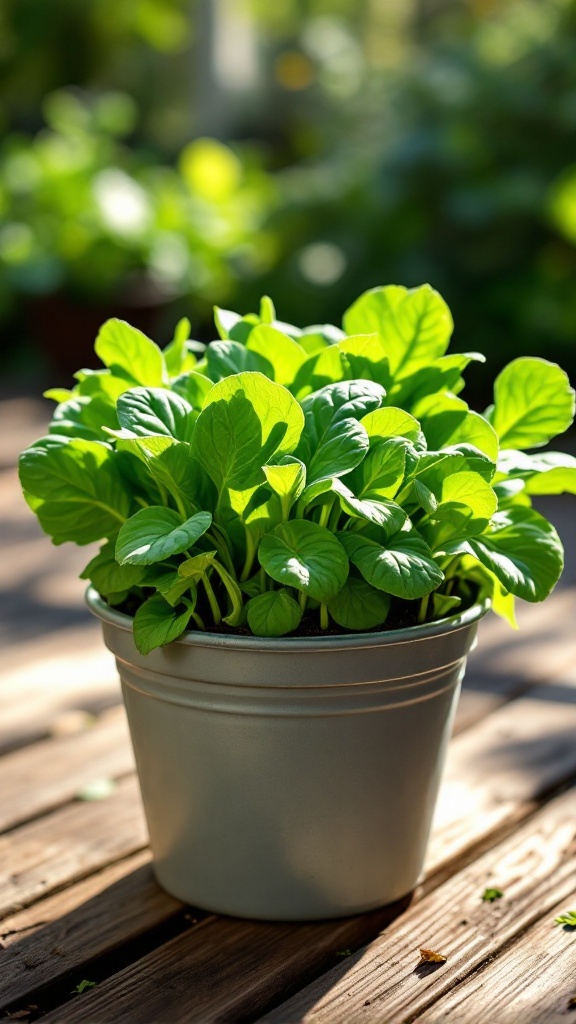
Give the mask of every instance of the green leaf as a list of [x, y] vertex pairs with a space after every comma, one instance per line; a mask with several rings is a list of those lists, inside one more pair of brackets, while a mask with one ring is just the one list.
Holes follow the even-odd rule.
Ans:
[[358, 421], [366, 412], [378, 407], [384, 395], [383, 387], [368, 381], [352, 381], [329, 385], [304, 399], [302, 406], [306, 419], [306, 428], [297, 454], [308, 466], [307, 480], [309, 484], [326, 477], [341, 476], [353, 469], [361, 462], [369, 447], [368, 437], [364, 428]]
[[145, 586], [155, 586], [172, 608], [180, 603], [184, 594], [190, 590], [195, 603], [196, 597], [195, 584], [193, 580], [189, 579], [183, 579], [179, 574], [177, 569], [168, 570], [155, 567], [149, 570], [143, 569], [146, 573]]
[[86, 990], [96, 986], [97, 983], [86, 979], [81, 981], [71, 993], [72, 994], [82, 994]]
[[555, 924], [563, 925], [565, 927], [572, 929], [576, 929], [576, 910], [570, 910], [558, 916], [554, 919]]
[[229, 333], [242, 319], [240, 314], [214, 306], [214, 318], [218, 333], [221, 339], [225, 340], [229, 338]]
[[298, 604], [290, 595], [287, 589], [283, 588], [281, 590], [262, 593], [248, 601], [246, 608], [248, 623], [253, 634], [257, 636], [268, 637], [282, 636], [294, 631], [301, 622], [301, 611]]
[[411, 600], [423, 597], [437, 588], [445, 577], [434, 560], [432, 551], [415, 530], [409, 531], [403, 530], [388, 540], [385, 546], [366, 534], [346, 532], [338, 535], [351, 561], [359, 570], [368, 583], [380, 590], [398, 597]]
[[447, 350], [453, 327], [450, 311], [441, 296], [428, 285], [409, 290], [403, 287], [391, 285], [372, 289], [359, 297], [345, 314], [344, 325], [346, 332], [353, 335], [377, 332], [381, 335], [389, 361], [391, 374], [395, 378], [405, 377], [421, 366], [429, 365]]
[[503, 897], [504, 895], [503, 891], [498, 888], [486, 888], [483, 893], [481, 897], [482, 901], [491, 903]]
[[260, 321], [264, 324], [272, 324], [276, 318], [276, 313], [274, 304], [272, 300], [269, 296], [265, 295], [260, 299]]
[[498, 473], [511, 479], [523, 482], [527, 493], [548, 495], [566, 493], [576, 494], [576, 458], [565, 453], [546, 452], [538, 455], [530, 455], [522, 452], [506, 450], [501, 452], [498, 462]]
[[100, 329], [95, 344], [95, 352], [104, 364], [117, 376], [134, 384], [149, 387], [160, 387], [167, 379], [167, 373], [163, 356], [159, 347], [141, 332], [124, 321], [117, 319], [109, 319]]
[[485, 362], [485, 357], [478, 353], [456, 353], [440, 357], [433, 364], [423, 366], [398, 382], [389, 390], [388, 400], [401, 407], [411, 409], [416, 406], [419, 401], [430, 395], [445, 392], [457, 394], [461, 391], [465, 383], [461, 375], [463, 370], [468, 366], [471, 361]]
[[109, 542], [102, 547], [100, 551], [88, 564], [80, 575], [80, 578], [90, 580], [100, 594], [106, 597], [111, 594], [127, 591], [141, 583], [145, 574], [145, 569], [139, 565], [119, 565], [115, 557], [115, 543]]
[[481, 533], [497, 509], [497, 497], [489, 483], [475, 472], [459, 472], [445, 477], [442, 481], [440, 490], [436, 492], [438, 507], [433, 513], [433, 519], [450, 522], [454, 527], [467, 533], [474, 532]]
[[184, 317], [177, 323], [174, 334], [173, 340], [164, 348], [163, 353], [165, 363], [168, 373], [171, 378], [176, 377], [183, 372], [185, 362], [190, 358], [186, 347], [186, 343], [190, 337], [190, 330], [191, 326], [189, 318]]
[[560, 577], [563, 566], [563, 548], [557, 533], [553, 526], [538, 513], [529, 508], [513, 507], [495, 514], [488, 530], [480, 536], [452, 542], [445, 546], [444, 553], [468, 553], [491, 571], [507, 591], [527, 601], [536, 602], [543, 600], [551, 591]]
[[172, 381], [172, 390], [186, 400], [194, 410], [202, 410], [206, 398], [213, 386], [213, 382], [209, 378], [198, 372], [194, 371], [180, 375]]
[[494, 406], [490, 415], [492, 425], [498, 436], [502, 448], [525, 448], [541, 446], [570, 426], [574, 417], [574, 391], [570, 386], [567, 374], [555, 364], [536, 357], [525, 357], [514, 360], [505, 367], [496, 379], [494, 387]]
[[131, 388], [134, 382], [115, 376], [109, 369], [99, 370], [84, 369], [79, 371], [74, 376], [79, 380], [73, 392], [79, 395], [94, 398], [98, 397], [108, 400], [114, 407], [120, 395]]
[[330, 601], [342, 587], [348, 575], [348, 559], [340, 542], [326, 529], [313, 522], [302, 520], [294, 520], [277, 526], [274, 530], [263, 537], [258, 550], [258, 558], [268, 575], [281, 584], [292, 586], [323, 603]]
[[465, 444], [471, 445], [483, 452], [492, 462], [496, 462], [499, 448], [497, 435], [486, 419], [479, 414], [469, 410], [467, 404], [454, 396], [444, 396], [440, 395], [423, 400], [415, 409], [415, 413], [420, 419], [428, 445], [431, 450], [440, 450], [450, 446]]
[[301, 461], [292, 456], [283, 456], [278, 465], [265, 465], [263, 469], [267, 482], [274, 492], [280, 498], [286, 519], [289, 511], [293, 504], [300, 496], [305, 486], [306, 480], [306, 468]]
[[452, 615], [461, 606], [461, 598], [434, 592], [432, 596], [433, 618], [438, 619]]
[[295, 379], [293, 389], [299, 398], [311, 390], [316, 390], [331, 383], [359, 379], [370, 380], [387, 387], [390, 380], [387, 355], [381, 338], [376, 334], [362, 335], [345, 338], [319, 350], [312, 358], [308, 358]]
[[133, 388], [118, 398], [117, 409], [118, 418], [122, 427], [133, 432], [136, 436], [144, 436], [152, 434], [169, 436], [182, 441], [191, 441], [196, 417], [188, 402], [179, 395], [163, 388]]
[[368, 521], [384, 529], [388, 536], [396, 533], [402, 529], [407, 517], [406, 512], [399, 505], [388, 499], [358, 499], [351, 490], [338, 478], [332, 478], [332, 490], [338, 494], [342, 509], [350, 516]]
[[235, 341], [229, 341], [211, 342], [206, 351], [206, 374], [213, 382], [217, 382], [231, 375], [247, 371], [258, 371], [273, 379], [274, 375], [272, 363], [258, 352], [251, 351], [242, 344]]
[[82, 437], [91, 440], [109, 440], [103, 427], [114, 429], [118, 427], [118, 420], [114, 406], [107, 398], [98, 396], [93, 397], [74, 395], [73, 397], [58, 405], [54, 412], [49, 431], [61, 436]]
[[459, 444], [445, 448], [439, 451], [432, 451], [420, 453], [413, 471], [416, 477], [426, 484], [429, 488], [439, 492], [442, 482], [446, 477], [459, 472], [469, 471], [479, 475], [488, 482], [492, 480], [495, 470], [495, 463], [483, 452], [469, 444]]
[[47, 399], [52, 400], [59, 404], [67, 401], [74, 396], [74, 392], [69, 389], [54, 387], [43, 392], [43, 397]]
[[178, 575], [183, 579], [198, 581], [206, 574], [207, 570], [213, 566], [218, 552], [214, 551], [200, 552], [179, 565], [178, 570]]
[[338, 594], [328, 605], [328, 610], [331, 616], [337, 624], [346, 629], [355, 630], [369, 630], [385, 623], [390, 608], [390, 597], [382, 592], [369, 585], [364, 579], [349, 576]]
[[184, 610], [173, 609], [160, 594], [155, 594], [144, 602], [136, 612], [133, 626], [135, 644], [140, 654], [147, 655], [153, 650], [177, 639], [185, 630], [189, 623], [194, 608], [190, 605]]
[[98, 442], [80, 439], [66, 440], [46, 437], [20, 455], [19, 472], [22, 488], [35, 498], [35, 511], [42, 527], [53, 539], [57, 545], [65, 541], [73, 541], [81, 545], [115, 534], [129, 515], [130, 498], [119, 475], [113, 452], [110, 448]]
[[406, 463], [406, 443], [399, 438], [394, 437], [384, 441], [378, 441], [374, 438], [367, 454], [360, 464], [346, 479], [352, 490], [362, 498], [378, 499], [389, 498], [394, 498], [398, 492], [404, 478]]
[[172, 555], [182, 553], [190, 547], [210, 528], [212, 517], [209, 512], [198, 512], [183, 523], [177, 511], [161, 506], [152, 506], [140, 510], [125, 523], [119, 533], [116, 544], [116, 557], [121, 566], [125, 563], [147, 565], [164, 560]]
[[[260, 356], [271, 369], [270, 376], [278, 383], [288, 386], [293, 382], [299, 369], [307, 358], [307, 354], [298, 342], [270, 326], [264, 324], [253, 328], [246, 343], [246, 351]], [[262, 367], [250, 367], [257, 370]]]
[[214, 386], [207, 398], [204, 408], [197, 419], [193, 442], [193, 453], [220, 491], [226, 486], [242, 490], [260, 483], [263, 478], [261, 467], [275, 455], [290, 454], [298, 443], [304, 424], [304, 415], [298, 403], [285, 388], [270, 381], [259, 373], [243, 373], [225, 379]]
[[386, 406], [369, 413], [362, 418], [361, 422], [367, 432], [372, 444], [380, 440], [387, 440], [392, 437], [404, 437], [421, 447], [425, 445], [425, 440], [418, 420], [403, 410], [392, 406]]

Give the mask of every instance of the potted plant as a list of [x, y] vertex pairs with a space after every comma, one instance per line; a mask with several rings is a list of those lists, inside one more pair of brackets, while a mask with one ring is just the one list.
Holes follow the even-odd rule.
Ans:
[[576, 490], [576, 460], [564, 454], [525, 454], [568, 428], [574, 416], [574, 393], [563, 370], [543, 359], [517, 358], [495, 379], [494, 404], [481, 416], [460, 397], [463, 370], [480, 354], [445, 354], [453, 327], [444, 299], [427, 285], [419, 288], [381, 287], [361, 295], [344, 316], [344, 331], [326, 324], [300, 330], [277, 320], [271, 300], [263, 298], [258, 316], [215, 310], [219, 338], [196, 360], [183, 321], [165, 351], [126, 323], [112, 319], [101, 327], [95, 347], [104, 369], [78, 372], [74, 388], [47, 393], [58, 402], [48, 434], [22, 453], [19, 470], [26, 499], [54, 543], [104, 541], [82, 575], [92, 582], [87, 597], [119, 666], [159, 882], [174, 895], [212, 911], [271, 919], [319, 918], [360, 912], [408, 894], [419, 878], [460, 681], [479, 619], [491, 608], [514, 624], [514, 596], [537, 602], [548, 596], [563, 570], [563, 548], [554, 527], [531, 507], [531, 495]]

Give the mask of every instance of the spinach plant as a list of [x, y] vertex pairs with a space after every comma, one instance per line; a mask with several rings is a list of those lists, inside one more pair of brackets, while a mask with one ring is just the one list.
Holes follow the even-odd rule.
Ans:
[[49, 432], [20, 455], [20, 476], [26, 499], [54, 544], [104, 542], [83, 573], [107, 602], [133, 614], [135, 643], [142, 654], [175, 639], [186, 629], [236, 629], [267, 637], [332, 630], [365, 630], [441, 619], [483, 598], [514, 625], [514, 597], [539, 602], [549, 594], [563, 570], [563, 548], [554, 527], [530, 505], [532, 495], [576, 491], [576, 459], [561, 453], [526, 454], [568, 428], [574, 416], [574, 393], [563, 370], [539, 358], [517, 358], [496, 377], [493, 405], [481, 416], [460, 397], [466, 366], [484, 358], [477, 353], [446, 354], [452, 330], [451, 313], [440, 295], [426, 285], [412, 290], [397, 286], [378, 287], [361, 295], [344, 316], [343, 330], [327, 324], [300, 329], [277, 320], [272, 301], [264, 297], [258, 316], [215, 309], [219, 339], [205, 348], [189, 341], [189, 322], [179, 322], [172, 342], [163, 350], [127, 323], [109, 319], [100, 330], [95, 347], [104, 369], [78, 371], [73, 389], [46, 392], [57, 404]]

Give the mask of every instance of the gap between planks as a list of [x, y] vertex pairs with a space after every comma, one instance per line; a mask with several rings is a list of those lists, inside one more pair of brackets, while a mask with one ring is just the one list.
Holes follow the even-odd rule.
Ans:
[[[262, 1024], [375, 1024], [397, 1024], [414, 1019], [485, 963], [495, 957], [543, 917], [546, 921], [547, 933], [551, 935], [557, 902], [569, 899], [574, 889], [576, 854], [574, 811], [576, 793], [573, 789], [551, 801], [511, 835], [407, 910], [381, 936], [262, 1019]], [[445, 964], [419, 966], [419, 948], [430, 948], [448, 957]], [[481, 895], [488, 886], [502, 889], [504, 896], [493, 903], [482, 902]], [[437, 1020], [434, 1008], [424, 1015], [427, 1024]], [[503, 1020], [497, 1012], [490, 1019]], [[529, 1019], [519, 1015], [516, 1021]]]
[[557, 904], [548, 908], [546, 916], [507, 948], [498, 959], [488, 962], [478, 971], [421, 1016], [409, 1018], [420, 1024], [485, 1024], [487, 1011], [491, 1019], [501, 1024], [565, 1024], [573, 1015], [575, 1006], [571, 1002], [576, 996], [576, 973], [574, 952], [575, 932], [553, 924], [554, 918], [565, 910], [576, 906], [576, 890], [573, 884], [569, 896], [562, 896]]
[[[145, 1024], [143, 1004], [158, 1014], [158, 1000], [162, 992], [163, 1007], [173, 1021], [235, 1021], [252, 1006], [255, 1014], [280, 1001], [290, 991], [307, 983], [332, 964], [335, 951], [367, 941], [380, 929], [379, 921], [363, 917], [348, 921], [297, 926], [269, 925], [220, 919], [202, 931], [202, 943], [191, 935], [182, 935], [101, 984], [98, 993], [86, 993], [81, 1006], [88, 1010], [97, 994], [100, 1022], [116, 1020], [114, 1007], [124, 1021]], [[576, 705], [546, 703], [547, 687], [542, 687], [511, 705], [505, 706], [452, 743], [443, 818], [432, 840], [428, 871], [447, 870], [480, 843], [486, 844], [504, 826], [530, 814], [539, 795], [576, 773], [576, 750], [572, 740], [576, 719]], [[77, 1019], [75, 1006], [66, 1006], [66, 1023]], [[165, 976], [173, 996], [159, 981]], [[196, 981], [188, 995], [191, 971]], [[132, 1016], [133, 1000], [137, 998], [138, 1012]], [[533, 758], [535, 742], [539, 749]], [[80, 808], [91, 811], [95, 805]]]
[[[486, 957], [573, 891], [576, 856], [571, 794], [558, 799], [539, 812], [523, 829], [400, 916], [401, 908], [390, 908], [397, 914], [379, 940], [357, 955], [343, 959], [336, 954], [361, 941], [363, 918], [295, 926], [219, 919], [201, 930], [183, 934], [134, 963], [86, 995], [82, 1004], [68, 1002], [45, 1017], [46, 1024], [79, 1024], [87, 1019], [107, 1024], [120, 1019], [126, 1024], [152, 1024], [169, 1019], [174, 1024], [227, 1024], [252, 1021], [287, 992], [299, 988], [312, 972], [339, 963], [287, 1006], [265, 1018], [268, 1024], [294, 1024], [305, 1020], [315, 1024], [400, 1023], [419, 998], [423, 1007], [434, 998], [434, 985], [440, 993]], [[447, 972], [418, 972], [418, 947], [428, 942], [448, 955]], [[487, 905], [479, 901], [484, 885], [498, 881], [507, 889], [506, 903]], [[327, 994], [326, 1003], [318, 1014], [317, 993]], [[379, 927], [377, 915], [370, 915], [372, 928]], [[314, 1010], [308, 1015], [311, 989]]]

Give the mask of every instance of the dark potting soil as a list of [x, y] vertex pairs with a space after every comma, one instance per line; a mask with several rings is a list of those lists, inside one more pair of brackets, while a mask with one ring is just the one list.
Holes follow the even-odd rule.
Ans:
[[[390, 611], [385, 623], [367, 630], [357, 631], [342, 628], [334, 624], [325, 630], [320, 629], [318, 622], [318, 611], [305, 615], [298, 630], [286, 635], [290, 637], [313, 637], [354, 635], [359, 632], [376, 633], [408, 628], [417, 625], [417, 618], [420, 605], [420, 601], [405, 601], [394, 597], [391, 603]], [[207, 624], [204, 632], [208, 634], [253, 637], [251, 632], [246, 626], [232, 627], [222, 622], [218, 625]], [[116, 610], [133, 617], [142, 601], [131, 594], [121, 605], [116, 606]], [[459, 611], [463, 611], [474, 603], [470, 600], [463, 602]], [[435, 620], [426, 620], [428, 624]]]

